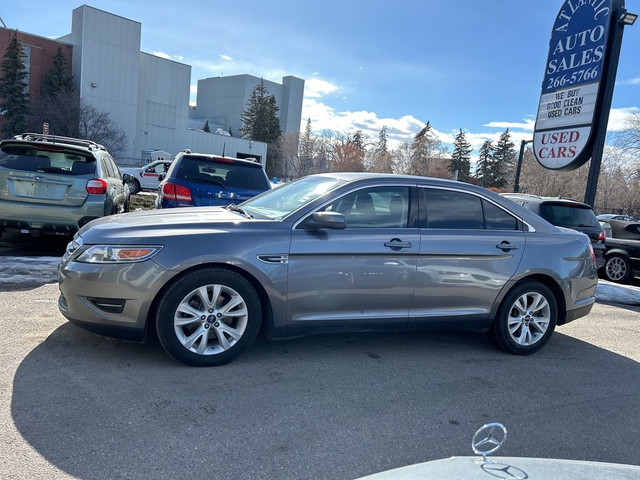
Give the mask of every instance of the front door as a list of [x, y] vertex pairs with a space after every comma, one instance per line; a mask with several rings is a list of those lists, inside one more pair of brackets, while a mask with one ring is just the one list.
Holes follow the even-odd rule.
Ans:
[[347, 194], [320, 209], [334, 211], [345, 215], [347, 227], [342, 230], [306, 230], [298, 227], [293, 230], [288, 266], [288, 332], [292, 334], [309, 330], [344, 331], [353, 328], [362, 329], [364, 325], [382, 328], [407, 329], [408, 315], [413, 296], [420, 237], [417, 221], [414, 225], [410, 213], [416, 206], [411, 197], [412, 189], [405, 186], [364, 187]]

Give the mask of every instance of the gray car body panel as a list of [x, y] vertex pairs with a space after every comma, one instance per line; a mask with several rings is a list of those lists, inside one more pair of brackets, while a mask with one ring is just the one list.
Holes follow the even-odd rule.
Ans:
[[[327, 174], [349, 182], [311, 202], [281, 220], [250, 219], [219, 207], [197, 207], [132, 213], [97, 219], [79, 232], [84, 244], [143, 245], [162, 245], [161, 251], [150, 260], [125, 266], [84, 264], [74, 261], [78, 253], [64, 256], [59, 273], [60, 289], [68, 304], [62, 313], [71, 320], [144, 329], [158, 297], [174, 278], [192, 269], [211, 264], [231, 268], [248, 277], [266, 300], [268, 335], [273, 338], [317, 332], [329, 331], [460, 327], [483, 330], [489, 327], [501, 300], [510, 288], [520, 280], [536, 277], [554, 285], [554, 290], [561, 292], [565, 310], [586, 312], [595, 301], [596, 271], [588, 251], [589, 239], [585, 235], [556, 228], [527, 209], [482, 188], [445, 180], [369, 174]], [[442, 231], [414, 228], [371, 228], [363, 235], [362, 230], [306, 230], [301, 227], [304, 220], [332, 199], [361, 188], [376, 185], [401, 185], [454, 189], [478, 195], [516, 216], [522, 223], [523, 231]], [[108, 315], [90, 308], [82, 297], [102, 297], [107, 285], [109, 295], [127, 299], [127, 305], [120, 316]], [[394, 238], [411, 245], [397, 252], [383, 245]], [[495, 247], [505, 239], [519, 247], [506, 252]]]

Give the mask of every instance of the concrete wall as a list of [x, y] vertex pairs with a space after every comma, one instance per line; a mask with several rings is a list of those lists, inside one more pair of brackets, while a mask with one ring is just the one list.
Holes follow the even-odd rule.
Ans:
[[84, 5], [75, 9], [72, 16], [72, 32], [70, 37], [74, 46], [73, 67], [75, 86], [81, 98], [101, 111], [109, 113], [111, 118], [130, 137], [124, 155], [129, 156], [140, 155], [134, 150], [138, 102], [141, 23]]
[[[226, 130], [231, 129], [233, 135], [239, 135], [243, 124], [241, 116], [247, 105], [253, 90], [260, 83], [261, 79], [250, 75], [237, 75], [225, 77], [214, 77], [198, 80], [198, 85], [195, 118], [208, 119], [222, 126]], [[270, 95], [274, 95], [277, 104], [280, 109], [279, 116], [283, 133], [300, 131], [302, 105], [304, 86], [304, 80], [291, 76], [283, 77], [283, 84], [264, 80], [264, 84]]]

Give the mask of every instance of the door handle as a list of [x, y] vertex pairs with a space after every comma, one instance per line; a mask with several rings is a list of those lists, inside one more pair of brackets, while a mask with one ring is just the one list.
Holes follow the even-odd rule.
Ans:
[[507, 241], [503, 241], [495, 247], [504, 251], [504, 252], [508, 252], [512, 250], [517, 250], [519, 246], [512, 245]]
[[409, 242], [404, 242], [400, 239], [396, 238], [392, 238], [389, 242], [385, 242], [383, 246], [390, 248], [395, 251], [398, 251], [404, 248], [411, 248], [412, 244]]

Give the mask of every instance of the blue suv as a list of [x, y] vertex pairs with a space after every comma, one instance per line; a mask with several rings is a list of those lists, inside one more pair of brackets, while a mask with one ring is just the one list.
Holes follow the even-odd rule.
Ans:
[[158, 187], [158, 197], [156, 203], [156, 208], [168, 208], [190, 206], [222, 206], [241, 203], [264, 191], [269, 190], [271, 186], [267, 176], [261, 164], [254, 161], [216, 155], [193, 153], [187, 150], [178, 154]]

